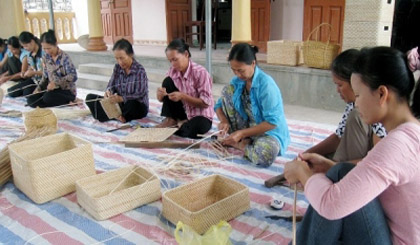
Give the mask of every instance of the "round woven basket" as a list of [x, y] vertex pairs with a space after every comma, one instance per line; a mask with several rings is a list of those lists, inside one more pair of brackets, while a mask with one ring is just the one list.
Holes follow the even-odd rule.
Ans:
[[37, 108], [31, 111], [23, 113], [25, 130], [28, 132], [33, 130], [34, 129], [45, 127], [51, 128], [51, 130], [55, 130], [56, 131], [58, 130], [57, 119], [56, 115], [49, 109], [45, 109]]

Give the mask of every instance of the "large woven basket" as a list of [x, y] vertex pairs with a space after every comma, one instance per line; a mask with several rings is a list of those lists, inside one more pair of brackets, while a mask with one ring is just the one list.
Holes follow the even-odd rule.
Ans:
[[181, 186], [164, 192], [162, 198], [162, 215], [174, 224], [180, 221], [190, 226], [197, 232], [201, 234], [208, 230], [211, 226], [216, 224], [222, 220], [228, 221], [249, 210], [250, 206], [249, 189], [245, 185], [225, 177], [218, 175], [214, 175], [200, 179], [192, 183]]
[[130, 166], [78, 180], [76, 183], [76, 188], [78, 203], [97, 220], [103, 220], [151, 202], [158, 200], [161, 196], [160, 181], [157, 177], [143, 168], [139, 167]]
[[30, 131], [34, 129], [41, 128], [46, 126], [50, 128], [56, 132], [58, 129], [57, 122], [57, 118], [54, 113], [50, 109], [46, 109], [37, 107], [37, 108], [31, 111], [23, 113], [25, 130]]
[[276, 41], [271, 41], [267, 42], [267, 63], [272, 64], [277, 64], [289, 66], [297, 66], [300, 62], [300, 57], [302, 42], [298, 41], [280, 40]]
[[[307, 39], [303, 44], [303, 50], [304, 62], [306, 66], [311, 67], [323, 69], [329, 69], [331, 64], [334, 59], [338, 54], [340, 46], [337, 44], [330, 44], [331, 30], [331, 25], [327, 23], [322, 23], [312, 30]], [[326, 43], [316, 40], [317, 41], [309, 40], [314, 33], [318, 38], [318, 32], [322, 26], [328, 26], [329, 32], [328, 40]]]
[[62, 133], [25, 141], [9, 145], [9, 149], [12, 169], [14, 182], [17, 187], [36, 203], [43, 203], [62, 196], [71, 192], [75, 191], [75, 184], [76, 180], [95, 174], [92, 146], [89, 142], [65, 133]]

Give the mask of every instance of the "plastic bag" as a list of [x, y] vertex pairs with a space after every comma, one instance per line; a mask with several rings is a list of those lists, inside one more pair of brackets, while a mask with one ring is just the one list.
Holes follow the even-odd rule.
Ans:
[[225, 221], [221, 221], [216, 225], [211, 226], [209, 230], [208, 229], [204, 235], [200, 235], [187, 225], [179, 221], [174, 232], [175, 238], [179, 245], [231, 245], [229, 238], [230, 234], [232, 230], [231, 226]]

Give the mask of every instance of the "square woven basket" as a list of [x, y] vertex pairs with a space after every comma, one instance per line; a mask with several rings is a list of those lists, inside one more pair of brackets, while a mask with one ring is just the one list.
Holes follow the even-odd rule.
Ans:
[[267, 64], [277, 64], [289, 66], [296, 66], [303, 62], [301, 55], [302, 47], [302, 42], [298, 41], [280, 40], [276, 41], [271, 41], [267, 42]]
[[160, 179], [145, 169], [137, 166], [130, 166], [107, 172], [97, 175], [78, 180], [76, 183], [76, 190], [78, 202], [83, 208], [97, 220], [103, 220], [124, 212], [131, 210], [145, 204], [158, 200], [161, 196]]
[[162, 212], [163, 216], [174, 224], [181, 221], [191, 227], [200, 234], [206, 232], [211, 226], [216, 224], [223, 220], [229, 221], [250, 209], [249, 189], [243, 184], [220, 175], [212, 175], [193, 182], [164, 192], [162, 198], [162, 204], [163, 208]]
[[77, 137], [64, 133], [62, 133], [25, 141], [9, 145], [10, 158], [14, 182], [17, 188], [26, 194], [31, 199], [35, 202], [40, 204], [62, 196], [75, 191], [75, 184], [76, 180], [89, 176], [94, 175], [95, 171], [92, 147], [90, 143]]

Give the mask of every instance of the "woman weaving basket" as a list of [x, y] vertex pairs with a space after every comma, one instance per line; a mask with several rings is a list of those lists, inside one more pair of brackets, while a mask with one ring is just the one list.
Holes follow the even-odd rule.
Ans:
[[[15, 81], [20, 81], [22, 78], [22, 74], [24, 74], [28, 67], [28, 63], [27, 59], [28, 53], [25, 49], [22, 48], [17, 37], [13, 36], [8, 39], [7, 46], [8, 47], [5, 58], [6, 59], [5, 64], [5, 72], [0, 75], [0, 85], [10, 80]], [[35, 83], [34, 86], [35, 88]]]
[[[21, 74], [22, 79], [15, 85], [8, 89], [8, 95], [12, 97], [16, 97], [30, 95], [34, 91], [39, 80], [40, 80], [43, 73], [42, 61], [42, 57], [44, 54], [39, 39], [29, 32], [23, 31], [19, 36], [19, 42], [28, 53], [26, 62], [23, 61], [22, 65], [24, 69]], [[27, 69], [25, 68], [27, 62], [28, 66]]]
[[[117, 62], [114, 67], [113, 73], [108, 84], [104, 97], [93, 94], [88, 94], [86, 97], [86, 103], [90, 110], [94, 118], [102, 122], [107, 121], [113, 118], [112, 114], [120, 121], [124, 122], [142, 118], [146, 116], [149, 110], [148, 91], [148, 79], [145, 70], [142, 65], [135, 60], [133, 48], [129, 41], [125, 39], [120, 39], [114, 44], [113, 49], [114, 56]], [[117, 107], [119, 113], [116, 116], [111, 110], [115, 111], [115, 107]]]
[[[306, 212], [297, 234], [297, 244], [420, 244], [420, 214], [418, 207], [420, 197], [417, 193], [420, 186], [420, 122], [414, 117], [420, 114], [419, 104], [410, 104], [410, 99], [414, 86], [414, 78], [403, 53], [388, 47], [363, 48], [355, 64], [351, 79], [351, 84], [356, 96], [355, 103], [365, 124], [381, 122], [388, 131], [388, 135], [379, 142], [357, 165], [349, 163], [336, 163], [317, 154], [311, 153], [301, 154], [300, 159], [286, 164], [284, 172], [286, 178], [291, 184], [299, 182], [304, 185], [305, 195], [311, 204]], [[418, 85], [413, 100], [418, 101], [420, 94]]]
[[53, 30], [49, 30], [41, 35], [41, 44], [45, 54], [43, 57], [43, 74], [42, 78], [34, 92], [31, 96], [27, 97], [27, 102], [30, 107], [47, 107], [63, 105], [74, 101], [76, 97], [76, 87], [77, 73], [75, 67], [70, 58], [70, 57], [57, 46], [57, 40]]
[[229, 85], [222, 90], [222, 95], [215, 106], [215, 110], [220, 122], [218, 128], [226, 133], [230, 133], [222, 142], [222, 144], [232, 146], [244, 152], [244, 156], [254, 164], [266, 167], [271, 165], [274, 161], [277, 155], [285, 152], [290, 141], [288, 128], [284, 114], [281, 92], [273, 79], [259, 68], [256, 61], [256, 55], [258, 48], [245, 43], [241, 43], [235, 45], [231, 50], [228, 59], [232, 70], [236, 76], [232, 80]]
[[197, 134], [203, 134], [208, 132], [211, 127], [214, 114], [213, 108], [214, 102], [212, 94], [212, 80], [209, 74], [205, 68], [191, 60], [191, 54], [189, 50], [189, 46], [181, 39], [174, 39], [167, 47], [165, 51], [167, 58], [171, 64], [171, 68], [168, 72], [168, 76], [164, 80], [161, 87], [157, 89], [157, 99], [163, 103], [161, 115], [167, 117], [156, 127], [170, 127], [181, 126], [175, 134], [182, 137], [197, 138]]

